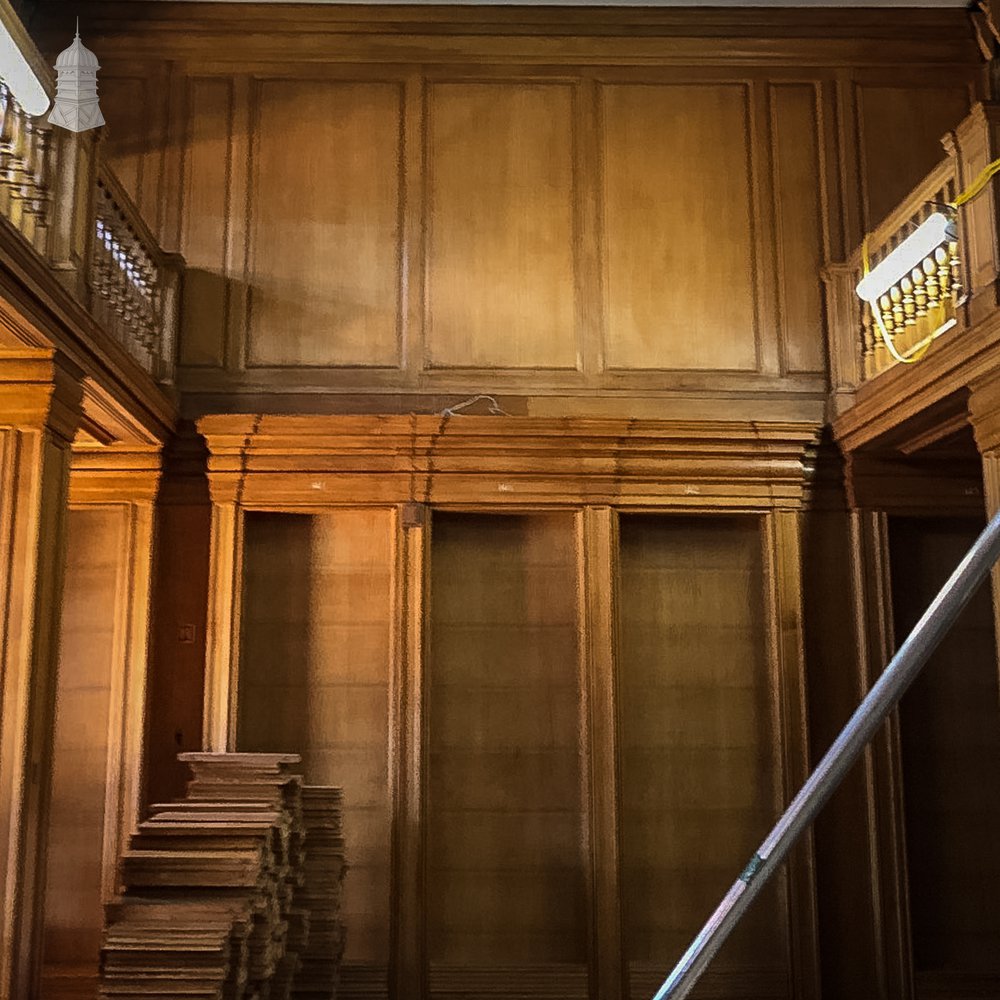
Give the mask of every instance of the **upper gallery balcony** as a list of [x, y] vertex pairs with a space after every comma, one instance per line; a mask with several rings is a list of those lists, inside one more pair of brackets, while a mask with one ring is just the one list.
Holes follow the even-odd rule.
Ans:
[[1000, 256], [997, 196], [992, 179], [1000, 149], [1000, 103], [980, 103], [942, 142], [947, 156], [867, 236], [845, 264], [826, 268], [832, 412], [837, 438], [862, 432], [869, 438], [877, 434], [877, 426], [895, 424], [961, 390], [1000, 361]]
[[[182, 258], [163, 251], [102, 155], [101, 130], [76, 133], [49, 125], [47, 115], [31, 116], [22, 108], [7, 83], [0, 77], [0, 228], [9, 261], [27, 249], [43, 265], [40, 286], [63, 286], [87, 311], [100, 329], [135, 361], [150, 378], [161, 385], [172, 384], [174, 376]], [[4, 4], [3, 21], [51, 100], [55, 92], [54, 81], [46, 63], [8, 5]], [[109, 346], [110, 358], [121, 353]]]

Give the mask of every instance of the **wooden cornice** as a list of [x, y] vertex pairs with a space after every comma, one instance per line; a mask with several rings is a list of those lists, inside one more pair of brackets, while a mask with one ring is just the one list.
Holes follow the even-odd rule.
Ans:
[[969, 416], [980, 452], [984, 455], [1000, 451], [1000, 368], [996, 371], [973, 382], [969, 400]]
[[461, 416], [340, 416], [212, 415], [197, 422], [209, 448], [209, 480], [213, 501], [263, 509], [373, 502], [513, 507], [552, 504], [606, 504], [672, 506], [680, 508], [796, 508], [802, 505], [811, 467], [808, 454], [818, 439], [821, 426], [811, 423], [704, 422]]
[[58, 281], [49, 267], [5, 219], [0, 218], [0, 255], [5, 263], [0, 269], [0, 324], [4, 329], [3, 343], [7, 344], [16, 338], [23, 346], [36, 348], [52, 345], [85, 376], [90, 376], [107, 398], [116, 400], [119, 407], [157, 439], [166, 440], [176, 424], [177, 410], [175, 403], [141, 368], [125, 349], [103, 330], [85, 307]]
[[69, 501], [72, 506], [127, 502], [152, 503], [156, 498], [161, 472], [161, 454], [158, 446], [134, 446], [113, 445], [90, 447], [73, 447], [69, 486]]
[[81, 374], [69, 361], [51, 349], [37, 349], [16, 355], [0, 352], [0, 425], [21, 429], [49, 430], [67, 445], [74, 439], [83, 415], [83, 394]]
[[[899, 10], [800, 10], [759, 8], [721, 9], [494, 6], [372, 6], [325, 4], [158, 3], [138, 5], [126, 2], [67, 4], [52, 2], [41, 5], [32, 25], [45, 49], [55, 52], [76, 13], [86, 26], [88, 43], [105, 59], [117, 49], [135, 59], [188, 54], [217, 62], [256, 55], [300, 63], [349, 59], [384, 63], [418, 63], [429, 57], [437, 61], [498, 60], [626, 64], [794, 62], [798, 65], [980, 65], [980, 53], [965, 11]], [[363, 47], [357, 44], [358, 36], [369, 37]]]

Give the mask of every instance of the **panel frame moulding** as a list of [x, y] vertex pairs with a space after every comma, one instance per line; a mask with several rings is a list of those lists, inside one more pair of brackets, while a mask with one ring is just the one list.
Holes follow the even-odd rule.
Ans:
[[[568, 512], [576, 517], [584, 723], [596, 755], [590, 763], [588, 838], [595, 846], [588, 878], [593, 939], [592, 995], [617, 999], [629, 995], [622, 960], [623, 938], [619, 878], [592, 867], [616, 868], [620, 851], [617, 801], [596, 786], [615, 775], [615, 692], [607, 667], [615, 661], [615, 544], [619, 512], [749, 516], [759, 519], [769, 633], [767, 657], [783, 734], [778, 757], [782, 797], [803, 778], [807, 764], [799, 536], [803, 512], [810, 505], [810, 483], [821, 426], [812, 422], [687, 421], [409, 415], [378, 416], [214, 414], [196, 423], [209, 448], [208, 477], [213, 513], [204, 740], [210, 750], [233, 750], [236, 738], [244, 517], [249, 510], [306, 514], [363, 506], [396, 509], [394, 658], [390, 788], [397, 831], [394, 837], [394, 937], [389, 995], [427, 995], [423, 915], [424, 727], [422, 700], [427, 635], [424, 621], [432, 510], [486, 513]], [[802, 1000], [814, 1000], [819, 991], [812, 848], [807, 844], [793, 865], [787, 896], [792, 967]]]
[[74, 448], [69, 485], [69, 510], [112, 509], [124, 520], [123, 544], [118, 556], [115, 619], [115, 658], [111, 671], [107, 791], [102, 889], [107, 903], [118, 891], [118, 861], [139, 819], [143, 775], [146, 710], [146, 685], [150, 630], [155, 528], [155, 505], [161, 472], [161, 446], [124, 445]]
[[[140, 804], [146, 757], [146, 690], [154, 562], [155, 505], [161, 469], [160, 443], [141, 440], [100, 445], [94, 438], [108, 436], [110, 420], [100, 426], [86, 418], [86, 411], [94, 409], [85, 386], [85, 421], [73, 446], [69, 479], [68, 512], [99, 512], [115, 518], [117, 546], [108, 555], [114, 566], [113, 606], [108, 620], [101, 614], [102, 622], [109, 627], [111, 658], [105, 669], [108, 681], [102, 834], [99, 847], [100, 897], [102, 904], [111, 903], [120, 890], [119, 861], [140, 818]], [[91, 966], [47, 962], [43, 970], [43, 989], [55, 989], [70, 980], [89, 983], [96, 989], [97, 965]], [[62, 659], [69, 650], [60, 647], [60, 673], [68, 668]], [[48, 884], [48, 890], [59, 893], [59, 882]]]

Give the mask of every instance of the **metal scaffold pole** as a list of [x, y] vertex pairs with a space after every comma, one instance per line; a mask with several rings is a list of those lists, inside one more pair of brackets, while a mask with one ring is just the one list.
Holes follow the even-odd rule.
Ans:
[[778, 870], [796, 841], [807, 829], [909, 687], [1000, 557], [1000, 514], [994, 516], [924, 614], [811, 775], [747, 865], [657, 993], [653, 1000], [682, 1000], [689, 995], [705, 969], [771, 876]]

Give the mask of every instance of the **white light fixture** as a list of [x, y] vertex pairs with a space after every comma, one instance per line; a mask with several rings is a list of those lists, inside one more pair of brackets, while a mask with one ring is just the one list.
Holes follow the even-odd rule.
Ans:
[[956, 233], [954, 222], [942, 213], [938, 212], [932, 215], [861, 280], [856, 288], [858, 296], [871, 304], [915, 269], [943, 243], [955, 239]]
[[[43, 82], [24, 54], [5, 17], [0, 17], [0, 77], [10, 90], [20, 106], [28, 115], [35, 116], [43, 114], [49, 107], [51, 102]], [[23, 31], [18, 23], [14, 29]]]
[[55, 66], [57, 73], [57, 90], [54, 107], [48, 121], [74, 132], [82, 132], [106, 124], [99, 108], [97, 89], [97, 72], [100, 67], [96, 55], [84, 46], [79, 35], [78, 19], [75, 39], [57, 58]]

